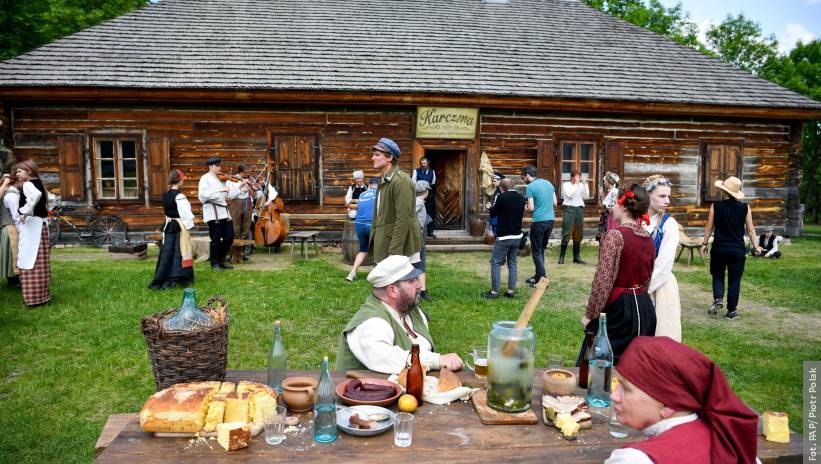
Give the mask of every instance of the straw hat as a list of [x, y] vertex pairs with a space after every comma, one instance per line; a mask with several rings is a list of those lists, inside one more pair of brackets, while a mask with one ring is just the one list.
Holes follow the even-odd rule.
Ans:
[[740, 200], [745, 197], [744, 193], [741, 190], [741, 180], [734, 176], [732, 176], [723, 181], [718, 180], [713, 183], [718, 188], [723, 190], [733, 197]]

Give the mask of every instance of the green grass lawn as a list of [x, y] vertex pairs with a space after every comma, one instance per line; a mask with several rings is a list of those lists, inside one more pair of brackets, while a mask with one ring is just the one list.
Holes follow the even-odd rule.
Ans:
[[[139, 328], [141, 316], [179, 305], [183, 291], [155, 292], [145, 289], [153, 274], [156, 248], [148, 261], [114, 261], [105, 252], [84, 248], [54, 250], [52, 291], [55, 302], [45, 307], [25, 310], [18, 293], [0, 286], [0, 334], [6, 346], [0, 375], [0, 462], [88, 462], [93, 459], [95, 442], [108, 415], [119, 412], [136, 412], [154, 389], [145, 343]], [[796, 240], [785, 248], [785, 257], [777, 261], [750, 261], [742, 289], [742, 317], [734, 322], [703, 315], [710, 298], [709, 276], [702, 265], [676, 267], [681, 284], [685, 341], [707, 354], [722, 366], [736, 392], [755, 410], [787, 410], [794, 430], [801, 431], [801, 360], [821, 360], [821, 348], [817, 340], [819, 317], [819, 261], [821, 237]], [[275, 319], [281, 319], [290, 368], [317, 369], [324, 353], [335, 357], [339, 332], [369, 291], [363, 272], [354, 284], [343, 280], [347, 270], [338, 254], [323, 254], [320, 259], [298, 260], [290, 266], [287, 254], [268, 255], [262, 250], [251, 260], [269, 263], [272, 270], [250, 270], [215, 273], [199, 262], [196, 269], [196, 288], [201, 304], [209, 295], [223, 295], [229, 302], [230, 321], [229, 369], [263, 369]], [[520, 287], [518, 298], [487, 301], [479, 295], [489, 287], [488, 253], [442, 254], [429, 255], [429, 290], [435, 301], [424, 306], [432, 315], [431, 330], [440, 351], [464, 353], [473, 345], [484, 342], [493, 320], [516, 319], [532, 290]], [[554, 253], [547, 258], [552, 284], [531, 321], [537, 337], [537, 366], [545, 366], [548, 353], [561, 353], [569, 363], [575, 358], [581, 338], [580, 318], [587, 299], [594, 266], [556, 265]], [[533, 266], [529, 258], [520, 258], [520, 281], [532, 274]], [[584, 247], [584, 259], [594, 264], [597, 249]]]

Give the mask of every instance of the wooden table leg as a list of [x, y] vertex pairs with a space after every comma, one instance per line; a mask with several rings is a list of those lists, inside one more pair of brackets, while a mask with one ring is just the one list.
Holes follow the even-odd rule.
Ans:
[[[290, 237], [291, 251], [290, 256], [290, 260], [293, 261], [294, 255], [295, 242], [295, 238], [294, 237]], [[270, 252], [270, 247], [269, 249], [269, 254]]]
[[313, 238], [313, 242], [315, 250], [316, 256], [319, 257], [320, 253], [320, 251], [317, 245], [316, 239], [316, 235], [314, 235]]

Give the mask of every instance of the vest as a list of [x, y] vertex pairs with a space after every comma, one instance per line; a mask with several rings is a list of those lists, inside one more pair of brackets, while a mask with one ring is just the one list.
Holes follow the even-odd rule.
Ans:
[[368, 189], [368, 185], [364, 183], [362, 187], [358, 187], [356, 184], [352, 184], [350, 188], [351, 188], [352, 194], [352, 199], [359, 199], [359, 198], [361, 194], [362, 193]]
[[714, 212], [714, 222], [715, 226], [713, 246], [724, 246], [737, 247], [744, 250], [744, 239], [746, 223], [746, 217], [748, 209], [748, 205], [733, 199], [727, 199], [713, 204]]
[[607, 302], [608, 306], [623, 293], [635, 288], [637, 294], [645, 293], [651, 277], [655, 258], [655, 248], [651, 237], [637, 236], [629, 227], [618, 227], [617, 229], [623, 236], [624, 243], [620, 259], [617, 276]]
[[[33, 215], [42, 218], [47, 218], [48, 213], [46, 205], [48, 200], [46, 191], [40, 179], [36, 178], [29, 181], [41, 192], [41, 198], [35, 206], [33, 210]], [[20, 207], [21, 209], [26, 204], [26, 199], [24, 191], [21, 188]]]
[[711, 464], [711, 431], [701, 419], [679, 425], [663, 433], [650, 438], [645, 441], [626, 445], [624, 448], [632, 448], [637, 449], [647, 454], [654, 463], [661, 464]]
[[433, 189], [434, 170], [432, 169], [415, 168], [416, 176], [416, 181], [424, 180], [428, 182]]
[[176, 198], [180, 191], [176, 189], [168, 189], [163, 195], [162, 201], [163, 205], [164, 211], [165, 216], [171, 218], [180, 218], [180, 216], [177, 207]]
[[664, 234], [663, 229], [666, 222], [671, 216], [667, 213], [664, 213], [660, 222], [656, 229], [655, 229], [651, 235], [654, 244], [656, 255], [657, 257], [659, 250], [660, 246], [663, 239]]
[[[371, 294], [367, 298], [363, 304], [348, 323], [341, 333], [335, 368], [339, 370], [367, 370], [366, 366], [356, 357], [350, 349], [347, 340], [347, 334], [351, 332], [362, 323], [371, 318], [379, 318], [389, 323], [394, 334], [393, 344], [405, 350], [411, 350], [412, 343], [403, 326], [392, 317], [383, 303]], [[429, 341], [433, 350], [434, 344], [431, 336], [418, 307], [410, 312], [410, 318], [415, 332]]]

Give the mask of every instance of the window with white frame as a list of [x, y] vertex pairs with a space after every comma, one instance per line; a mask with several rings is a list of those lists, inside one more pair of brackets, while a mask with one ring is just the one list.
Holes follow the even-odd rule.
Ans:
[[139, 177], [139, 155], [138, 144], [135, 138], [114, 137], [110, 138], [96, 138], [94, 145], [95, 193], [97, 198], [103, 200], [128, 200], [140, 198]]
[[583, 178], [587, 181], [590, 196], [585, 199], [589, 200], [595, 198], [597, 185], [598, 174], [597, 145], [595, 142], [580, 141], [562, 141], [560, 145], [561, 167], [561, 182], [566, 182], [570, 180], [571, 173], [574, 169], [578, 169], [581, 173]]

